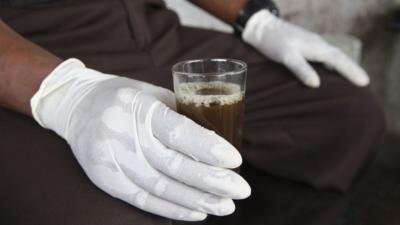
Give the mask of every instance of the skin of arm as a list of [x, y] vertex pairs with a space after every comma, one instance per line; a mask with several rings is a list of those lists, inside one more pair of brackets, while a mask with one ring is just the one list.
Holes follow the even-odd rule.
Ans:
[[191, 2], [197, 5], [207, 11], [226, 22], [230, 24], [232, 24], [235, 20], [239, 14], [239, 11], [243, 8], [247, 1], [248, 0], [191, 0]]
[[0, 19], [0, 106], [31, 116], [30, 99], [39, 88], [42, 81], [57, 65], [61, 63], [61, 59], [55, 56], [33, 43], [25, 39], [14, 31]]

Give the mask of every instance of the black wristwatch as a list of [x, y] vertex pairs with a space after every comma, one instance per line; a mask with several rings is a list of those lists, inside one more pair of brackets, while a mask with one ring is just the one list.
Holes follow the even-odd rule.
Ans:
[[279, 10], [276, 5], [272, 0], [248, 0], [244, 7], [240, 10], [239, 14], [235, 21], [234, 20], [233, 27], [234, 29], [237, 34], [241, 34], [245, 27], [245, 26], [249, 19], [252, 15], [260, 10], [265, 9], [269, 10], [273, 15], [279, 16]]

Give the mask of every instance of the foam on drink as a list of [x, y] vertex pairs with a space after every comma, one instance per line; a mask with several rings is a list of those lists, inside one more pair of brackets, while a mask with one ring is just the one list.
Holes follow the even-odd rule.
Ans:
[[193, 104], [196, 106], [204, 106], [208, 107], [211, 105], [228, 105], [236, 103], [242, 100], [244, 94], [241, 90], [240, 85], [232, 83], [226, 83], [219, 81], [213, 82], [187, 83], [179, 84], [177, 95], [178, 101], [183, 104]]

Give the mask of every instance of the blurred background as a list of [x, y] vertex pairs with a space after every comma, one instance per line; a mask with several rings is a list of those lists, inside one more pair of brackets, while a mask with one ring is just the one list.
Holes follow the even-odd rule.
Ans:
[[[383, 106], [387, 116], [388, 130], [384, 141], [381, 146], [380, 153], [363, 181], [359, 185], [360, 193], [354, 196], [352, 211], [349, 215], [353, 221], [352, 225], [400, 225], [400, 0], [295, 0], [275, 0], [281, 11], [282, 17], [291, 22], [323, 35], [326, 39], [339, 47], [351, 56], [356, 61], [362, 64], [372, 78], [371, 88]], [[167, 5], [178, 13], [183, 24], [191, 26], [208, 28], [226, 32], [232, 32], [231, 28], [203, 11], [181, 0], [166, 0]]]

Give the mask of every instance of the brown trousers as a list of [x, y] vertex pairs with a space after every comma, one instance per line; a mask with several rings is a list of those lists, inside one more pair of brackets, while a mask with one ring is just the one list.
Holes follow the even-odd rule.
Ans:
[[[71, 0], [23, 8], [0, 8], [0, 17], [23, 36], [63, 58], [78, 57], [89, 67], [102, 71], [132, 78], [171, 88], [171, 65], [181, 60], [208, 57], [238, 58], [246, 61], [249, 67], [242, 155], [245, 161], [241, 173], [252, 186], [253, 194], [249, 199], [237, 202], [237, 210], [234, 215], [222, 218], [210, 217], [206, 224], [287, 225], [337, 225], [355, 179], [373, 157], [384, 128], [384, 118], [381, 110], [367, 88], [357, 88], [333, 72], [326, 70], [319, 65], [314, 65], [322, 79], [322, 87], [313, 91], [300, 84], [286, 68], [265, 58], [235, 36], [207, 30], [184, 27], [180, 25], [175, 14], [164, 7], [160, 0]], [[0, 225], [160, 225], [176, 223], [144, 212], [113, 198], [96, 188], [87, 178], [77, 163], [66, 142], [51, 131], [43, 129], [31, 119], [5, 109], [0, 110]]]

